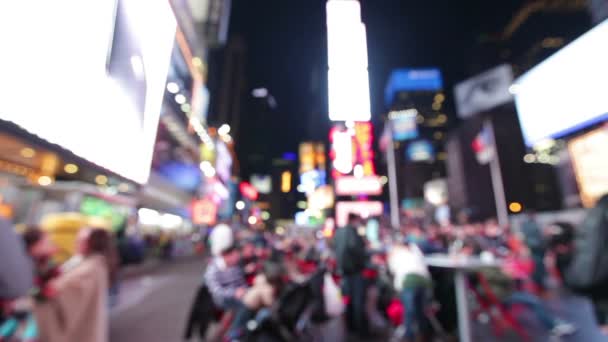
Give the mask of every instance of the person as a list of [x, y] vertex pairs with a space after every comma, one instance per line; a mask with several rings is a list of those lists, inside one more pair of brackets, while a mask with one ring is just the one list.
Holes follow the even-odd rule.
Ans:
[[599, 199], [594, 207], [588, 213], [580, 227], [575, 233], [573, 249], [561, 266], [561, 271], [565, 285], [571, 289], [590, 298], [593, 302], [596, 313], [596, 318], [604, 333], [608, 335], [608, 295], [605, 290], [608, 285], [608, 245], [608, 193]]
[[544, 327], [549, 330], [552, 336], [557, 337], [570, 335], [574, 333], [577, 329], [575, 325], [557, 317], [550, 313], [544, 304], [537, 296], [519, 289], [516, 278], [520, 276], [513, 274], [519, 268], [514, 264], [505, 261], [502, 269], [487, 268], [481, 271], [482, 276], [486, 280], [490, 290], [503, 306], [508, 307], [519, 304], [528, 308], [533, 311], [537, 318]]
[[104, 229], [92, 228], [84, 228], [79, 231], [77, 242], [77, 249], [78, 257], [72, 259], [67, 267], [61, 269], [66, 270], [49, 284], [55, 289], [55, 296], [44, 302], [36, 304], [36, 314], [40, 327], [41, 341], [69, 341], [92, 342], [108, 342], [108, 300], [109, 284], [115, 269], [112, 263], [112, 242], [110, 234]]
[[8, 221], [0, 219], [0, 249], [2, 252], [2, 261], [0, 264], [0, 299], [4, 299], [17, 298], [26, 295], [30, 289], [33, 283], [33, 273], [26, 270], [32, 269], [31, 263], [27, 256], [26, 252], [12, 226]]
[[32, 265], [26, 253], [24, 246], [20, 241], [11, 224], [7, 221], [0, 219], [0, 251], [2, 251], [2, 260], [0, 263], [0, 341], [4, 341], [21, 340], [26, 341], [30, 340], [34, 341], [38, 334], [35, 321], [31, 315], [32, 305], [28, 295], [30, 290], [33, 286], [33, 276]]
[[255, 277], [252, 287], [246, 291], [242, 298], [243, 305], [236, 309], [235, 314], [235, 318], [228, 336], [234, 340], [243, 336], [243, 332], [247, 322], [254, 317], [259, 310], [271, 307], [275, 302], [283, 286], [283, 277], [285, 272], [281, 264], [273, 261], [269, 261], [264, 263], [262, 272]]
[[521, 231], [523, 235], [523, 239], [531, 254], [534, 264], [534, 270], [532, 276], [534, 283], [542, 290], [545, 286], [546, 269], [544, 261], [546, 252], [546, 244], [540, 227], [535, 219], [534, 213], [530, 212], [527, 216], [521, 227]]
[[58, 251], [56, 247], [45, 232], [34, 226], [30, 226], [23, 232], [22, 237], [27, 252], [32, 261], [34, 268], [35, 283], [31, 292], [35, 299], [42, 302], [55, 296], [55, 289], [50, 285], [51, 281], [60, 275], [60, 271], [58, 266], [52, 259], [53, 255]]
[[367, 327], [365, 315], [366, 284], [363, 276], [363, 272], [367, 263], [367, 258], [364, 239], [358, 234], [358, 230], [362, 223], [361, 218], [356, 214], [349, 214], [348, 219], [348, 224], [344, 227], [337, 230], [334, 237], [335, 252], [338, 269], [342, 277], [343, 282], [344, 294], [350, 298], [347, 307], [347, 319], [350, 330], [361, 335], [367, 335]]
[[241, 300], [246, 291], [246, 282], [241, 268], [239, 267], [240, 257], [239, 251], [235, 245], [231, 245], [220, 251], [218, 256], [215, 256], [209, 263], [204, 275], [204, 281], [212, 297], [214, 304], [219, 308], [226, 310], [230, 310], [241, 306]]
[[398, 334], [402, 334], [411, 341], [419, 334], [423, 333], [426, 327], [428, 326], [425, 311], [427, 304], [432, 292], [432, 283], [430, 274], [422, 253], [416, 244], [411, 242], [404, 244], [398, 244], [392, 247], [388, 255], [388, 267], [394, 278], [394, 288], [400, 293], [400, 297], [405, 310], [405, 318], [404, 323]]

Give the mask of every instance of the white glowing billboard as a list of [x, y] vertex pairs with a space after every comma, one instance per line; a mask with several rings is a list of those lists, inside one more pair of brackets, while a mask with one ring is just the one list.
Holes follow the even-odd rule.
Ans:
[[329, 0], [326, 5], [327, 15], [328, 47], [328, 92], [329, 116], [332, 121], [369, 121], [371, 118], [366, 33], [365, 25], [361, 21], [361, 13], [359, 1], [354, 0]]
[[606, 95], [606, 83], [608, 79], [608, 19], [565, 47], [519, 78], [511, 88], [515, 95], [517, 109], [525, 141], [530, 146], [549, 137], [554, 138], [564, 136], [598, 122], [608, 120], [608, 99]]
[[148, 178], [168, 68], [176, 30], [176, 21], [168, 0], [131, 0], [97, 1], [65, 0], [56, 1], [34, 0], [18, 1], [0, 2], [0, 44], [3, 48], [0, 70], [0, 119], [10, 121], [50, 142], [61, 146], [89, 161], [136, 182], [145, 183]]

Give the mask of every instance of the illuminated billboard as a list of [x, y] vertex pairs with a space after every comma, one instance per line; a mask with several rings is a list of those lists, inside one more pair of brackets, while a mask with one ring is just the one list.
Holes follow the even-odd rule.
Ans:
[[608, 78], [608, 31], [608, 20], [606, 20], [535, 67], [516, 80], [510, 89], [515, 95], [517, 109], [525, 142], [529, 147], [547, 138], [559, 138], [594, 124], [608, 119], [608, 99], [606, 95], [606, 82]]
[[373, 125], [369, 122], [357, 122], [350, 128], [345, 128], [337, 126], [333, 127], [330, 131], [330, 140], [331, 146], [330, 157], [332, 161], [332, 174], [333, 178], [337, 178], [343, 175], [347, 175], [352, 173], [356, 176], [370, 176], [376, 174], [374, 159], [375, 157], [372, 144], [373, 142]]
[[365, 25], [361, 21], [361, 13], [359, 1], [353, 0], [329, 0], [326, 5], [327, 17], [328, 47], [328, 92], [329, 116], [331, 121], [369, 121], [371, 117], [371, 108], [370, 101], [366, 33]]
[[153, 148], [176, 29], [176, 20], [167, 0], [147, 0], [87, 1], [67, 0], [63, 1], [37, 1], [34, 11], [30, 1], [0, 2], [0, 46], [4, 46], [0, 68], [0, 92], [5, 95], [0, 101], [0, 119], [13, 122], [31, 133], [60, 146], [91, 162], [139, 183], [145, 183], [149, 177]]
[[594, 130], [579, 137], [572, 139], [568, 144], [568, 148], [579, 187], [582, 202], [585, 207], [592, 207], [600, 197], [608, 193], [608, 162], [606, 150], [608, 146], [608, 125]]

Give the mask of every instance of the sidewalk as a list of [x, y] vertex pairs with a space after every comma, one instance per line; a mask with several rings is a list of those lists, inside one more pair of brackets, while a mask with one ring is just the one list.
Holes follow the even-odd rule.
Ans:
[[182, 256], [166, 260], [155, 258], [150, 258], [139, 264], [131, 264], [121, 267], [119, 271], [119, 279], [124, 280], [133, 278], [148, 274], [156, 271], [163, 266], [188, 262], [190, 262], [199, 259], [202, 263], [207, 256], [201, 255], [193, 255], [191, 256]]

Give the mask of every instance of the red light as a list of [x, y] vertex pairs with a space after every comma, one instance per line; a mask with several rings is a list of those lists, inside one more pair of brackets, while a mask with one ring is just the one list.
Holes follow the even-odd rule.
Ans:
[[242, 195], [248, 199], [253, 201], [257, 200], [259, 195], [258, 192], [250, 183], [246, 182], [242, 182], [239, 186], [239, 189]]

